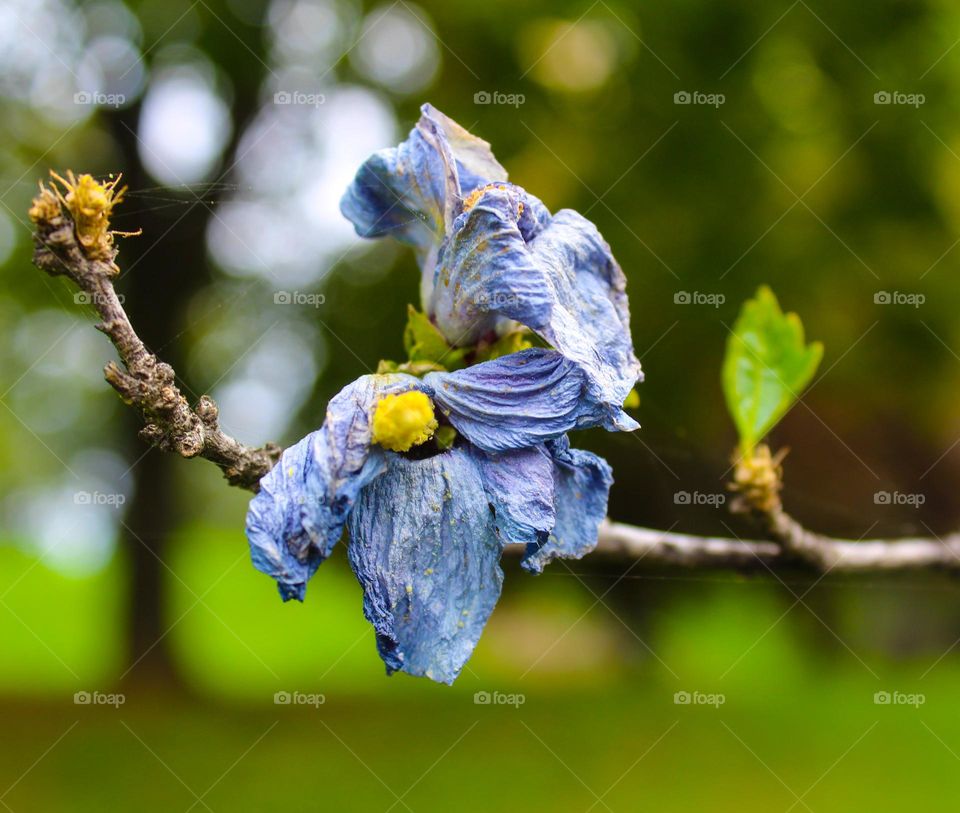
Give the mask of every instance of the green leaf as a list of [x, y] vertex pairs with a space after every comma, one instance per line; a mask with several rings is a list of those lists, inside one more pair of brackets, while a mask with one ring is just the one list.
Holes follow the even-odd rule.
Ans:
[[446, 372], [447, 368], [433, 362], [420, 361], [399, 363], [391, 360], [380, 360], [375, 373], [379, 375], [386, 374], [405, 373], [420, 377], [429, 372]]
[[381, 359], [378, 364], [376, 371], [376, 375], [390, 374], [398, 372], [400, 366], [397, 362], [390, 360], [385, 360]]
[[410, 362], [423, 362], [439, 365], [448, 370], [454, 370], [463, 367], [467, 350], [463, 348], [452, 348], [438, 329], [424, 313], [417, 311], [412, 305], [408, 307], [408, 320], [404, 331], [403, 342]]
[[746, 453], [769, 432], [793, 405], [813, 376], [822, 358], [823, 346], [818, 341], [805, 346], [803, 325], [795, 313], [783, 314], [775, 296], [768, 287], [762, 286], [754, 298], [745, 303], [728, 339], [722, 374], [723, 387], [728, 408], [738, 429], [742, 451]]
[[633, 410], [639, 409], [641, 405], [641, 398], [637, 389], [633, 388], [628, 394], [623, 403], [623, 408]]
[[452, 447], [457, 437], [457, 432], [452, 426], [446, 425], [441, 425], [436, 431], [434, 435], [434, 440], [437, 446], [441, 450], [446, 450]]
[[493, 360], [529, 348], [533, 346], [525, 330], [519, 330], [503, 335], [488, 345], [478, 348], [475, 355], [475, 363]]

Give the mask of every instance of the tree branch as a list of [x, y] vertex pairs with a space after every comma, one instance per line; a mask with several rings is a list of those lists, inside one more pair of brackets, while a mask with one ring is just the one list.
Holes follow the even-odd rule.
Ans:
[[[230, 484], [257, 492], [259, 481], [279, 459], [282, 449], [273, 443], [257, 448], [246, 447], [219, 428], [218, 407], [212, 399], [204, 394], [192, 408], [177, 386], [175, 371], [149, 351], [135, 331], [115, 290], [113, 281], [118, 272], [111, 233], [107, 229], [109, 211], [122, 195], [122, 190], [100, 204], [102, 221], [85, 232], [81, 227], [88, 199], [77, 199], [86, 175], [74, 185], [70, 174], [66, 197], [42, 187], [29, 213], [36, 225], [34, 263], [51, 276], [66, 276], [80, 289], [84, 300], [95, 308], [101, 320], [97, 328], [108, 336], [118, 352], [123, 368], [112, 361], [105, 366], [104, 375], [123, 400], [139, 410], [146, 424], [139, 434], [143, 439], [162, 450], [175, 452], [185, 458], [201, 457], [218, 464]], [[113, 186], [101, 187], [112, 193]]]
[[785, 512], [779, 511], [769, 519], [771, 541], [748, 540], [690, 535], [644, 528], [606, 520], [601, 526], [597, 552], [628, 558], [639, 558], [651, 566], [744, 570], [775, 569], [791, 565], [822, 572], [889, 572], [927, 570], [960, 571], [960, 535], [952, 534], [942, 539], [926, 538], [879, 539], [858, 541], [832, 538], [808, 531]]
[[[114, 190], [118, 181], [100, 185], [87, 175], [60, 180], [66, 195], [42, 187], [29, 213], [36, 226], [34, 263], [51, 276], [66, 276], [76, 285], [103, 320], [97, 326], [113, 343], [124, 367], [108, 362], [104, 377], [126, 402], [138, 408], [146, 424], [139, 435], [156, 447], [188, 458], [202, 457], [217, 464], [230, 484], [256, 492], [261, 478], [279, 461], [282, 448], [271, 443], [255, 449], [245, 446], [219, 429], [217, 404], [205, 394], [192, 408], [176, 385], [176, 372], [150, 352], [135, 332], [112, 282], [119, 272], [108, 216], [124, 192]], [[808, 531], [781, 509], [779, 498], [781, 456], [766, 455], [741, 462], [735, 484], [742, 498], [733, 502], [737, 512], [750, 513], [766, 527], [770, 541], [697, 536], [638, 527], [606, 520], [600, 529], [597, 553], [642, 560], [646, 566], [715, 569], [754, 570], [796, 565], [823, 573], [928, 570], [960, 571], [960, 533], [943, 539], [929, 538], [857, 541], [831, 538]]]

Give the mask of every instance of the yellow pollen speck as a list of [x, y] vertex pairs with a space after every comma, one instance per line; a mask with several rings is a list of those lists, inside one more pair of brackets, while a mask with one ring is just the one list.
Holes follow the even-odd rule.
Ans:
[[434, 571], [433, 570], [432, 568], [428, 568], [424, 571], [424, 575], [432, 575]]
[[398, 452], [406, 451], [429, 440], [433, 435], [438, 426], [430, 398], [422, 392], [412, 391], [396, 395], [389, 395], [378, 402], [372, 421], [372, 432], [373, 440], [385, 448]]
[[482, 195], [486, 191], [486, 187], [478, 187], [469, 194], [464, 200], [463, 207], [464, 205], [464, 211], [468, 211], [474, 207]]
[[407, 584], [405, 590], [406, 588], [406, 592], [408, 595], [412, 595], [413, 591], [413, 589], [412, 585]]
[[[489, 190], [494, 189], [504, 189], [505, 187], [501, 184], [492, 183], [474, 189], [463, 201], [463, 211], [468, 211], [474, 207], [482, 196]], [[522, 213], [522, 203], [520, 203], [520, 213]]]

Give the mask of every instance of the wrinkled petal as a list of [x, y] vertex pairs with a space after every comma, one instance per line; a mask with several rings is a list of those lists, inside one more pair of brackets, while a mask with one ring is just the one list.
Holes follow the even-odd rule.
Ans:
[[541, 545], [529, 544], [521, 566], [532, 573], [541, 573], [547, 564], [557, 558], [579, 559], [594, 549], [597, 543], [599, 525], [606, 515], [609, 491], [613, 481], [611, 468], [603, 459], [589, 452], [570, 448], [568, 439], [564, 437], [546, 444], [553, 459], [556, 521], [546, 542]]
[[515, 190], [500, 186], [486, 189], [473, 207], [459, 216], [438, 255], [429, 311], [449, 341], [469, 346], [494, 327], [498, 319], [506, 318], [525, 324], [585, 371], [596, 399], [618, 409], [642, 373], [632, 345], [624, 274], [594, 225], [572, 210], [561, 210], [531, 239], [525, 237], [520, 225], [526, 206]]
[[378, 151], [362, 165], [340, 202], [341, 212], [353, 223], [358, 234], [364, 237], [389, 236], [417, 247], [422, 267], [429, 268], [432, 279], [432, 256], [462, 208], [463, 197], [477, 187], [492, 181], [506, 180], [506, 172], [493, 156], [488, 143], [474, 136], [430, 105], [423, 105], [420, 119], [406, 140], [397, 147]]
[[255, 568], [276, 579], [282, 598], [303, 600], [308, 580], [330, 553], [340, 536], [343, 526], [360, 490], [385, 469], [385, 455], [378, 446], [371, 447], [370, 417], [380, 396], [413, 388], [417, 380], [405, 375], [368, 375], [350, 384], [329, 402], [323, 426], [284, 452], [279, 463], [260, 480], [260, 492], [251, 500], [246, 521], [246, 531]]
[[636, 428], [636, 424], [618, 408], [614, 410], [596, 400], [591, 391], [590, 383], [583, 369], [556, 351], [539, 348], [533, 348], [469, 367], [452, 373], [429, 372], [423, 379], [422, 386], [455, 428], [475, 445], [488, 452], [498, 452], [537, 445], [573, 429], [600, 425], [611, 429]]
[[554, 462], [543, 445], [501, 453], [488, 453], [474, 447], [468, 447], [479, 469], [487, 498], [494, 510], [494, 519], [501, 544], [522, 543], [538, 545], [546, 540], [555, 523], [554, 498]]
[[501, 549], [478, 471], [466, 450], [455, 449], [426, 459], [414, 460], [390, 454], [388, 471], [365, 488], [350, 519], [349, 560], [364, 591], [364, 613], [375, 628], [378, 650], [389, 672], [401, 671], [451, 684], [472, 653], [501, 592], [502, 574], [499, 563]]
[[422, 113], [421, 121], [427, 119], [436, 123], [443, 135], [455, 160], [461, 195], [467, 195], [475, 189], [489, 183], [507, 180], [507, 172], [496, 159], [488, 142], [475, 136], [460, 125], [429, 104], [424, 104], [421, 109]]

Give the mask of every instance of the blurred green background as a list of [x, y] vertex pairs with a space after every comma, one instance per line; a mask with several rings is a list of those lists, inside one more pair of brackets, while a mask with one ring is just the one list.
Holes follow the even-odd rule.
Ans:
[[[191, 810], [637, 810], [952, 810], [960, 788], [959, 589], [947, 576], [858, 577], [676, 572], [596, 556], [531, 579], [507, 561], [504, 595], [471, 663], [453, 688], [384, 674], [342, 549], [314, 578], [305, 605], [281, 604], [271, 581], [251, 569], [242, 529], [247, 496], [226, 488], [215, 468], [150, 451], [136, 438], [137, 422], [100, 377], [113, 349], [92, 327], [92, 309], [30, 265], [29, 197], [50, 168], [123, 174], [131, 189], [115, 225], [144, 234], [121, 243], [119, 289], [144, 340], [179, 371], [184, 392], [218, 399], [225, 428], [247, 443], [292, 442], [320, 423], [327, 398], [383, 358], [397, 358], [407, 302], [416, 302], [418, 277], [411, 253], [387, 244], [360, 244], [337, 212], [337, 200], [363, 158], [402, 139], [427, 100], [490, 142], [513, 178], [553, 208], [574, 207], [596, 221], [628, 275], [635, 343], [647, 376], [635, 436], [580, 433], [574, 442], [607, 456], [617, 474], [609, 512], [620, 521], [699, 532], [750, 534], [719, 503], [734, 437], [718, 384], [723, 348], [740, 303], [766, 282], [827, 348], [819, 377], [772, 437], [788, 447], [786, 506], [809, 527], [851, 537], [947, 533], [960, 521], [960, 321], [957, 312], [960, 206], [960, 9], [944, 0], [773, 3], [477, 2], [362, 3], [343, 0], [0, 0], [0, 324], [0, 808], [13, 811]], [[275, 304], [279, 291], [323, 295], [320, 306]], [[278, 691], [306, 702], [277, 705]]]

